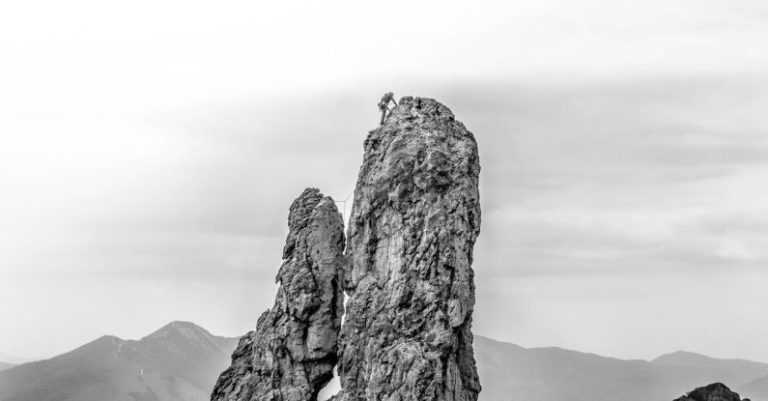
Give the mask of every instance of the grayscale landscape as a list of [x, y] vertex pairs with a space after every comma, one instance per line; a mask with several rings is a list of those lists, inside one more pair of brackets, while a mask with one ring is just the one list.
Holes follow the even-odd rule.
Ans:
[[345, 0], [291, 2], [144, 0], [125, 2], [35, 0], [0, 3], [0, 401], [768, 401], [768, 118], [768, 3], [758, 0], [408, 1], [373, 3]]
[[[230, 356], [236, 345], [236, 338], [218, 337], [191, 322], [173, 322], [139, 340], [125, 340], [112, 336], [104, 336], [69, 352], [50, 359], [26, 364], [10, 371], [0, 373], [0, 386], [6, 390], [5, 401], [28, 401], [51, 399], [64, 401], [123, 400], [203, 401], [210, 399], [209, 391], [221, 371], [229, 365]], [[553, 347], [529, 348], [476, 335], [474, 346], [483, 390], [479, 400], [537, 400], [552, 401], [572, 399], [599, 401], [611, 401], [619, 398], [631, 401], [655, 399], [670, 400], [681, 394], [680, 388], [691, 389], [702, 383], [721, 381], [731, 383], [734, 389], [755, 400], [768, 399], [768, 364], [755, 361], [720, 359], [683, 351], [666, 354], [652, 360], [625, 360]]]

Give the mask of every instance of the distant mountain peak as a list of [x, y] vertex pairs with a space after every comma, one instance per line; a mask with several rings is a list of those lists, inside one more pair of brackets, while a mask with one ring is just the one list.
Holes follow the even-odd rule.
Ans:
[[191, 322], [179, 321], [173, 321], [145, 337], [140, 340], [140, 342], [159, 342], [173, 344], [174, 349], [178, 349], [182, 344], [186, 344], [212, 352], [219, 352], [222, 348], [221, 338], [215, 336], [203, 328]]
[[743, 363], [755, 365], [762, 365], [768, 368], [768, 364], [761, 362], [735, 358], [716, 358], [693, 352], [680, 350], [678, 351], [662, 355], [651, 361], [652, 363], [661, 364], [686, 365], [694, 364], [699, 365], [728, 362], [733, 363]]
[[19, 364], [31, 361], [33, 360], [31, 358], [21, 357], [4, 353], [4, 352], [0, 351], [0, 362], [4, 363], [7, 365], [12, 365]]
[[107, 342], [118, 343], [124, 341], [123, 339], [113, 335], [103, 335], [96, 340], [94, 341]]
[[173, 321], [145, 337], [145, 339], [155, 339], [181, 335], [181, 336], [192, 340], [209, 339], [213, 337], [212, 334], [203, 328], [193, 323], [184, 321]]
[[97, 346], [102, 347], [118, 347], [125, 343], [125, 340], [113, 335], [104, 335], [91, 342], [84, 345], [77, 349], [90, 348]]
[[704, 359], [710, 360], [715, 359], [704, 355], [688, 351], [679, 350], [677, 351], [661, 355], [658, 357], [652, 360], [652, 362], [657, 363], [677, 363], [682, 362], [687, 363], [693, 361]]
[[0, 399], [19, 401], [40, 401], [44, 400], [75, 401], [123, 400], [150, 401], [208, 401], [217, 375], [228, 366], [231, 354], [236, 344], [235, 340], [214, 336], [200, 327], [188, 322], [172, 322], [140, 340], [126, 340], [110, 335], [103, 336], [74, 350], [46, 360], [22, 365], [3, 370], [0, 365]]

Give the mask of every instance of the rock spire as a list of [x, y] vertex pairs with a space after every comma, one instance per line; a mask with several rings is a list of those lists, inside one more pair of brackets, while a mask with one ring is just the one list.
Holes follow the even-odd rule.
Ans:
[[480, 169], [477, 145], [473, 135], [457, 120], [449, 109], [433, 99], [403, 97], [381, 126], [370, 133], [365, 142], [365, 152], [356, 187], [351, 219], [348, 226], [346, 254], [351, 262], [344, 268], [344, 287], [349, 297], [340, 342], [339, 372], [342, 390], [336, 399], [346, 401], [376, 400], [385, 401], [455, 401], [476, 400], [480, 389], [472, 347], [471, 321], [475, 300], [472, 264], [473, 247], [480, 230], [480, 208], [478, 182]]
[[[342, 389], [333, 399], [339, 401], [476, 401], [481, 388], [473, 355], [471, 325], [475, 299], [472, 263], [474, 243], [480, 231], [480, 208], [478, 184], [480, 170], [477, 145], [473, 136], [447, 107], [430, 98], [404, 97], [367, 136], [347, 233], [347, 247], [344, 252], [343, 222], [332, 200], [313, 189], [306, 190], [291, 206], [283, 263], [277, 278], [280, 285], [274, 306], [260, 317], [256, 330], [243, 337], [232, 358], [232, 366], [222, 374], [212, 396], [212, 401], [316, 401], [318, 391], [328, 382], [336, 364]], [[343, 290], [348, 297], [343, 328], [341, 324]]]
[[325, 197], [316, 189], [307, 189], [291, 204], [288, 222], [289, 232], [283, 251], [283, 262], [276, 277], [279, 287], [273, 307], [262, 314], [255, 330], [242, 337], [232, 357], [232, 365], [222, 373], [213, 390], [211, 401], [302, 401], [315, 400], [319, 391], [332, 377], [337, 358], [337, 340], [343, 312], [343, 296], [338, 275], [343, 261], [344, 238], [342, 217], [331, 198]]

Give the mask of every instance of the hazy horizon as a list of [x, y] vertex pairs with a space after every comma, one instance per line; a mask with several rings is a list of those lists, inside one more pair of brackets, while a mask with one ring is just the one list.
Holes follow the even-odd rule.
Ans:
[[508, 3], [482, 2], [466, 8], [459, 2], [388, 2], [385, 7], [343, 2], [276, 5], [141, 0], [121, 6], [92, 1], [21, 3], [0, 5], [0, 49], [8, 61], [0, 64], [0, 306], [0, 351], [17, 357], [42, 358], [65, 352], [105, 334], [137, 339], [173, 320], [191, 321], [218, 335], [239, 336], [253, 327], [260, 313], [272, 304], [290, 202], [306, 187], [315, 187], [341, 201], [354, 189], [366, 133], [378, 124], [377, 102], [384, 92], [432, 97], [447, 105], [477, 138], [481, 155], [482, 231], [475, 250], [477, 297], [474, 333], [528, 347], [555, 346], [621, 358], [651, 359], [667, 352], [686, 350], [716, 357], [768, 361], [768, 326], [763, 308], [768, 302], [768, 186], [768, 122], [763, 118], [768, 100], [768, 5], [757, 1], [652, 1], [637, 5], [603, 0]]
[[[7, 363], [12, 366], [49, 359], [68, 353], [88, 344], [93, 343], [104, 337], [114, 336], [126, 341], [139, 341], [150, 337], [155, 333], [163, 330], [177, 323], [190, 324], [200, 327], [216, 337], [238, 340], [242, 335], [228, 336], [209, 331], [208, 329], [190, 321], [170, 321], [162, 326], [151, 330], [137, 337], [127, 338], [108, 333], [78, 345], [71, 349], [58, 354], [35, 358], [28, 358], [23, 356], [11, 355], [0, 352], [0, 363]], [[482, 337], [487, 341], [503, 343], [521, 347], [528, 350], [543, 349], [549, 349], [553, 348], [565, 351], [573, 351], [587, 355], [596, 355], [601, 357], [618, 359], [628, 361], [643, 361], [652, 362], [661, 357], [682, 353], [686, 354], [701, 355], [705, 357], [710, 357], [726, 361], [731, 360], [741, 360], [768, 364], [768, 362], [759, 359], [718, 357], [711, 356], [688, 350], [674, 350], [648, 358], [617, 358], [611, 355], [604, 355], [582, 350], [565, 348], [555, 345], [527, 346], [523, 344], [518, 344], [508, 340], [500, 340], [478, 333], [474, 333], [476, 342], [478, 337]]]

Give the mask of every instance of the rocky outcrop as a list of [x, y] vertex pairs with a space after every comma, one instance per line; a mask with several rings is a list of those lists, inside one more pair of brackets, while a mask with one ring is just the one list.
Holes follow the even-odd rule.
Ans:
[[433, 99], [404, 97], [386, 118], [382, 125], [370, 133], [365, 142], [365, 152], [356, 187], [353, 207], [347, 235], [348, 241], [347, 255], [352, 262], [344, 268], [344, 286], [349, 298], [340, 341], [340, 358], [338, 368], [342, 389], [336, 400], [425, 401], [433, 400], [452, 401], [476, 400], [480, 389], [472, 347], [471, 321], [475, 300], [472, 265], [472, 250], [480, 229], [480, 209], [478, 183], [480, 169], [476, 142], [472, 134], [457, 120], [449, 109]]
[[[242, 338], [232, 358], [232, 366], [222, 374], [212, 394], [212, 401], [315, 400], [320, 389], [330, 379], [336, 359], [342, 390], [333, 398], [338, 401], [476, 401], [480, 388], [472, 346], [471, 322], [475, 300], [472, 264], [473, 247], [480, 230], [479, 171], [478, 147], [473, 136], [447, 107], [432, 99], [406, 97], [390, 112], [385, 105], [382, 125], [368, 135], [348, 227], [346, 256], [342, 256], [344, 241], [341, 217], [332, 201], [315, 190], [307, 190], [292, 204], [283, 264], [277, 276], [280, 286], [274, 307], [260, 317], [256, 330]], [[341, 286], [349, 297], [344, 322], [339, 335], [342, 307]]]
[[689, 393], [675, 400], [676, 401], [749, 401], [749, 399], [742, 400], [739, 395], [739, 394], [732, 391], [725, 385], [721, 383], [714, 383], [706, 386], [697, 388]]
[[221, 374], [214, 388], [211, 400], [217, 401], [254, 400], [275, 401], [296, 401], [315, 400], [319, 391], [332, 377], [337, 358], [337, 340], [343, 312], [343, 298], [339, 277], [343, 260], [344, 241], [342, 217], [331, 198], [325, 197], [316, 189], [307, 189], [291, 204], [289, 218], [289, 232], [283, 252], [283, 261], [276, 278], [279, 286], [274, 306], [259, 317], [256, 329], [242, 337], [232, 357], [232, 365]]

